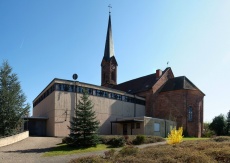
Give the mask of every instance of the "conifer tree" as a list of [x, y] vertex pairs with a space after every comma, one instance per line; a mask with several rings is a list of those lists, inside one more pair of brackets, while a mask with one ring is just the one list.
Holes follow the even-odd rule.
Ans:
[[98, 135], [97, 131], [99, 127], [99, 123], [96, 119], [96, 117], [95, 112], [91, 109], [93, 109], [93, 105], [91, 99], [90, 101], [89, 96], [86, 90], [83, 90], [83, 96], [82, 94], [81, 100], [79, 100], [75, 110], [75, 115], [70, 122], [70, 126], [68, 126], [71, 132], [70, 137], [73, 141], [74, 142], [70, 144], [78, 147], [81, 146], [85, 147], [90, 146], [94, 146], [98, 144]]
[[26, 98], [24, 94], [21, 89], [20, 83], [16, 74], [12, 73], [12, 69], [9, 65], [5, 60], [0, 68], [0, 135], [10, 135], [16, 133], [20, 130], [19, 126], [23, 123], [22, 117], [28, 114], [29, 108], [29, 104], [25, 104], [26, 100]]
[[226, 133], [229, 137], [230, 135], [230, 109], [229, 112], [227, 114], [227, 120]]

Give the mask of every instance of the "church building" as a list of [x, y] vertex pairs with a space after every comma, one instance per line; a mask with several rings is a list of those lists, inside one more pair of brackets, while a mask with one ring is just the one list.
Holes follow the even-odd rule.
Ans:
[[67, 127], [71, 118], [74, 114], [74, 109], [82, 94], [83, 89], [87, 90], [94, 105], [94, 110], [100, 123], [99, 134], [106, 135], [135, 135], [140, 134], [161, 136], [165, 138], [173, 127], [183, 127], [184, 131], [190, 136], [201, 137], [203, 126], [203, 101], [205, 94], [186, 77], [184, 76], [175, 77], [171, 68], [169, 66], [164, 70], [157, 69], [154, 73], [121, 83], [117, 84], [117, 78], [119, 75], [117, 71], [118, 63], [116, 60], [114, 52], [114, 45], [112, 37], [111, 15], [109, 14], [107, 33], [104, 54], [101, 64], [101, 86], [81, 82], [54, 78], [47, 86], [33, 101], [33, 115], [30, 119], [36, 119], [42, 122], [44, 130], [38, 130], [41, 126], [34, 124], [33, 134], [37, 135], [56, 136], [67, 136], [70, 132]]

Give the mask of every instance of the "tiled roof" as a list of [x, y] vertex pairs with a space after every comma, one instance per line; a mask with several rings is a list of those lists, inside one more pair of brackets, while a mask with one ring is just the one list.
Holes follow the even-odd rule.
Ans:
[[188, 78], [184, 76], [179, 76], [181, 77], [176, 77], [168, 80], [162, 88], [160, 92], [164, 92], [176, 90], [183, 90], [181, 89], [190, 90], [198, 90], [203, 94], [204, 94], [203, 92], [199, 90], [200, 89], [196, 87]]
[[[146, 91], [152, 88], [153, 85], [157, 82], [156, 78], [156, 74], [155, 73], [153, 74], [148, 75], [138, 78], [122, 83], [119, 84], [114, 86], [113, 89], [116, 89], [127, 92], [127, 93], [134, 94], [140, 92]], [[171, 68], [167, 68], [162, 72], [162, 76], [163, 75], [165, 71], [166, 71]]]

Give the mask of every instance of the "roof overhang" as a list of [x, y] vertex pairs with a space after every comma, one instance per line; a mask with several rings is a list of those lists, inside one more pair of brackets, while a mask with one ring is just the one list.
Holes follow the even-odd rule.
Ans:
[[142, 122], [145, 120], [133, 119], [123, 119], [123, 120], [109, 121], [112, 123], [131, 123], [138, 122]]
[[23, 119], [26, 119], [31, 120], [29, 119], [34, 120], [48, 120], [50, 118], [46, 117], [23, 117]]

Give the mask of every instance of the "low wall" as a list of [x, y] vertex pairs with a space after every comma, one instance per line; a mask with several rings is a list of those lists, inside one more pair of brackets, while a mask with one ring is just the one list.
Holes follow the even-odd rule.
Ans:
[[15, 135], [4, 138], [0, 138], [0, 147], [15, 143], [24, 139], [28, 137], [29, 137], [29, 131], [25, 131], [25, 132]]

